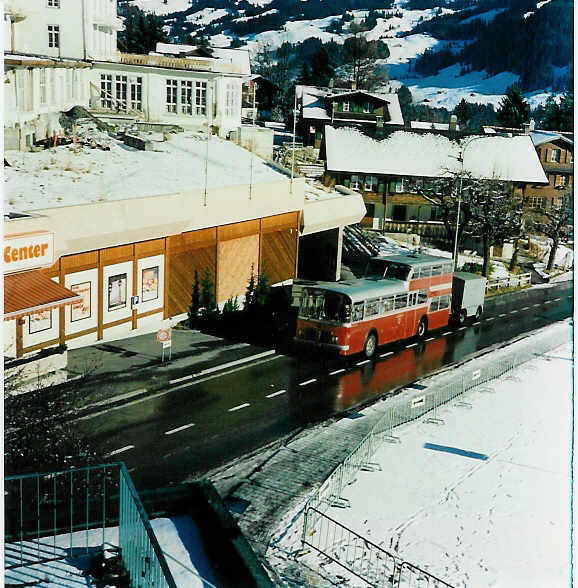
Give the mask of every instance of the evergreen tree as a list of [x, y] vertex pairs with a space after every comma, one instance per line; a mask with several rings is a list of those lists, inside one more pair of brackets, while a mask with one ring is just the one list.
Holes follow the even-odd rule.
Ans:
[[403, 85], [397, 90], [398, 99], [404, 120], [412, 120], [413, 110], [412, 103], [413, 101], [411, 92], [407, 86]]
[[211, 271], [206, 267], [201, 284], [200, 303], [202, 315], [207, 316], [212, 314], [218, 310], [216, 303], [214, 285], [211, 278]]
[[244, 310], [249, 311], [252, 306], [256, 286], [254, 270], [254, 266], [252, 264], [251, 268], [251, 272], [247, 288], [245, 295]]
[[468, 126], [472, 116], [472, 109], [469, 103], [463, 97], [452, 113], [456, 115], [461, 128], [464, 129]]
[[119, 32], [118, 37], [118, 43], [122, 51], [130, 53], [147, 54], [152, 51], [156, 50], [157, 42], [167, 42], [169, 39], [164, 29], [164, 22], [162, 18], [152, 13], [146, 13], [135, 6], [130, 6], [120, 11], [121, 16], [124, 16], [124, 30]]
[[519, 85], [512, 85], [507, 88], [506, 94], [500, 103], [497, 113], [497, 118], [502, 126], [510, 128], [521, 128], [524, 122], [528, 122], [530, 114], [530, 107], [528, 103], [523, 97]]
[[198, 272], [195, 268], [194, 275], [193, 285], [192, 289], [191, 302], [189, 309], [188, 316], [189, 328], [195, 328], [199, 310], [201, 306], [200, 301], [200, 294]]

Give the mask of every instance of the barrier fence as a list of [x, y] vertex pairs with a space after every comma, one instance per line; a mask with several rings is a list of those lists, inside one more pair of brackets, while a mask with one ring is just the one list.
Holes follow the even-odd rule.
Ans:
[[[446, 383], [429, 391], [425, 389], [417, 394], [406, 395], [402, 394], [387, 400], [380, 417], [356, 448], [339, 464], [325, 481], [307, 501], [301, 542], [326, 555], [334, 548], [331, 540], [325, 545], [322, 538], [332, 533], [318, 533], [318, 525], [338, 524], [325, 514], [330, 507], [349, 507], [349, 502], [343, 495], [344, 488], [352, 483], [360, 470], [378, 468], [371, 461], [377, 450], [385, 442], [395, 442], [394, 429], [398, 426], [425, 416], [428, 422], [443, 423], [439, 408], [452, 402], [459, 406], [471, 407], [464, 397], [468, 391], [491, 391], [490, 383], [502, 377], [512, 378], [515, 368], [561, 345], [570, 340], [570, 325], [562, 323], [555, 328], [516, 342], [503, 349], [499, 349], [464, 364], [452, 374], [445, 374]], [[404, 576], [396, 567], [398, 581], [416, 574], [424, 577], [428, 573], [405, 561]], [[407, 586], [411, 584], [394, 583], [380, 585], [387, 586]], [[435, 586], [450, 586], [434, 577], [439, 584], [425, 584]], [[353, 574], [357, 572], [348, 568]]]
[[105, 545], [111, 545], [112, 527], [118, 527], [120, 554], [132, 587], [176, 588], [176, 584], [124, 463], [112, 463], [48, 473], [7, 476], [4, 481], [5, 513], [4, 543], [5, 547], [5, 570], [24, 570], [43, 563], [69, 560], [72, 556], [89, 560], [105, 550]]
[[506, 277], [489, 280], [486, 284], [486, 293], [494, 289], [509, 287], [519, 287], [531, 284], [531, 273], [527, 273], [525, 274], [514, 275]]

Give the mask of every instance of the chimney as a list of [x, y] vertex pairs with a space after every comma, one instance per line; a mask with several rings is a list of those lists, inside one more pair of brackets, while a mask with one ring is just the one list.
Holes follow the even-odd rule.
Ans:
[[530, 119], [529, 123], [524, 123], [523, 126], [524, 134], [528, 134], [531, 132], [535, 130], [535, 123], [534, 119]]
[[449, 131], [452, 132], [456, 132], [457, 130], [457, 116], [454, 114], [453, 113], [450, 117], [449, 124]]

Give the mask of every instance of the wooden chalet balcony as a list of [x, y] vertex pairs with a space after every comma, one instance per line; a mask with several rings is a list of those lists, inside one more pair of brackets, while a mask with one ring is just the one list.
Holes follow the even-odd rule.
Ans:
[[117, 59], [121, 64], [155, 67], [195, 71], [206, 71], [218, 73], [242, 73], [239, 65], [216, 60], [193, 58], [181, 58], [151, 55], [120, 53]]
[[373, 113], [367, 113], [348, 111], [350, 112], [333, 112], [333, 120], [338, 121], [354, 121], [376, 123], [377, 121], [377, 115]]
[[551, 173], [556, 173], [560, 174], [564, 173], [573, 174], [574, 167], [572, 163], [568, 163], [545, 162], [543, 165], [544, 171]]

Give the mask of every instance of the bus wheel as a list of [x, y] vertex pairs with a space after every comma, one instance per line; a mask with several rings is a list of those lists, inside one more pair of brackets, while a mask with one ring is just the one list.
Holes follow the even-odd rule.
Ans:
[[475, 314], [475, 321], [479, 321], [481, 317], [483, 311], [481, 306], [478, 306], [478, 307]]
[[422, 317], [419, 322], [417, 329], [416, 335], [418, 339], [420, 339], [424, 338], [427, 332], [427, 325], [428, 327], [427, 319], [426, 317]]
[[377, 343], [378, 341], [376, 333], [372, 331], [368, 335], [365, 342], [364, 347], [364, 353], [365, 357], [369, 359], [373, 357], [376, 351], [377, 347]]

